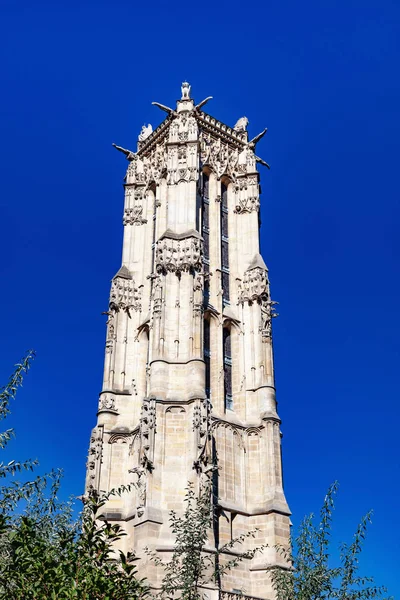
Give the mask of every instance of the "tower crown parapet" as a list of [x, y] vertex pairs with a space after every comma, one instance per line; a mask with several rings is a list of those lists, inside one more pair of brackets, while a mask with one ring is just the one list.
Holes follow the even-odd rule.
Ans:
[[[260, 138], [265, 134], [266, 130], [254, 138], [249, 143], [247, 128], [249, 121], [247, 117], [241, 117], [233, 127], [228, 126], [205, 112], [201, 109], [212, 97], [208, 97], [196, 105], [194, 100], [190, 96], [191, 85], [187, 82], [182, 83], [182, 94], [181, 99], [177, 101], [177, 106], [176, 110], [157, 102], [152, 103], [162, 110], [167, 113], [168, 117], [153, 131], [150, 126], [143, 126], [139, 139], [138, 146], [138, 155], [147, 154], [159, 138], [164, 138], [165, 131], [178, 116], [187, 113], [192, 113], [198, 124], [205, 131], [231, 144], [239, 150], [243, 150], [247, 147], [254, 151], [255, 145]], [[257, 157], [254, 159], [267, 166], [266, 163]]]

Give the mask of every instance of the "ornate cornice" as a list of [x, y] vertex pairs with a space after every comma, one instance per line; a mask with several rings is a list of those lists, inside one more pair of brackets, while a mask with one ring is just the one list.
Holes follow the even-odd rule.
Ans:
[[236, 148], [241, 149], [245, 149], [247, 141], [246, 139], [247, 135], [246, 132], [239, 132], [219, 121], [210, 115], [204, 112], [198, 112], [194, 114], [202, 128], [219, 137]]
[[267, 301], [269, 298], [269, 283], [267, 271], [258, 266], [246, 271], [239, 289], [239, 303], [250, 302], [248, 303]]
[[253, 425], [246, 424], [236, 420], [232, 421], [223, 418], [212, 413], [211, 415], [212, 425], [213, 428], [220, 426], [230, 427], [235, 430], [239, 431], [239, 430], [243, 433], [249, 432], [251, 434], [255, 432], [261, 432], [264, 428], [264, 423], [262, 422], [258, 425], [251, 424]]
[[134, 280], [124, 277], [117, 273], [117, 275], [113, 278], [111, 288], [109, 306], [109, 310], [115, 312], [122, 310], [129, 312], [130, 308], [136, 311], [141, 309], [141, 299], [140, 290], [136, 288]]
[[203, 244], [202, 239], [196, 231], [183, 234], [176, 234], [173, 232], [167, 232], [158, 240], [156, 248], [156, 269], [158, 273], [174, 272], [178, 275], [185, 271], [202, 271]]

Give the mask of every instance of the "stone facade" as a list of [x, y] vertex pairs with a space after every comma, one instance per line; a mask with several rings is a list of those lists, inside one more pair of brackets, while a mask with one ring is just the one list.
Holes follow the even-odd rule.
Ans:
[[[146, 576], [155, 588], [161, 583], [162, 571], [148, 560], [142, 549], [147, 546], [168, 556], [174, 544], [169, 527], [169, 510], [181, 511], [187, 481], [199, 482], [212, 465], [219, 467], [214, 473], [218, 499], [219, 531], [211, 544], [222, 544], [243, 533], [258, 527], [255, 545], [268, 544], [270, 548], [225, 575], [222, 585], [228, 599], [240, 592], [267, 600], [273, 597], [268, 568], [280, 561], [272, 546], [289, 542], [290, 513], [283, 493], [280, 422], [276, 409], [271, 328], [275, 302], [271, 300], [267, 267], [259, 253], [259, 176], [255, 164], [267, 164], [255, 155], [255, 146], [265, 131], [249, 141], [245, 116], [232, 129], [200, 110], [209, 98], [196, 106], [190, 95], [190, 86], [185, 81], [176, 110], [154, 103], [168, 115], [158, 128], [142, 127], [136, 153], [117, 146], [129, 162], [125, 180], [124, 232], [122, 266], [112, 280], [107, 322], [104, 379], [99, 401], [97, 424], [91, 435], [86, 486], [106, 491], [133, 482], [132, 492], [108, 501], [107, 516], [123, 525], [129, 535], [122, 540], [125, 550], [133, 550], [142, 558], [141, 575]], [[205, 596], [212, 599], [216, 592], [211, 585]]]

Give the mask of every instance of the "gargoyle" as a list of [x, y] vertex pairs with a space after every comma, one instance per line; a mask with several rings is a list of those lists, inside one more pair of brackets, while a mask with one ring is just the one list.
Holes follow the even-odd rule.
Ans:
[[136, 153], [122, 147], [118, 146], [114, 143], [111, 145], [120, 152], [122, 152], [126, 157], [128, 161], [132, 161], [136, 159]]
[[255, 149], [255, 147], [259, 140], [266, 134], [267, 130], [267, 128], [265, 128], [265, 129], [251, 140], [248, 143], [248, 145], [251, 149]]
[[177, 115], [176, 111], [164, 105], [157, 102], [151, 102], [153, 103], [151, 104], [156, 106], [165, 112], [166, 112], [170, 115], [174, 115], [175, 116]]
[[205, 105], [205, 104], [214, 97], [211, 96], [206, 98], [205, 99], [195, 106], [195, 110], [198, 111], [199, 111], [201, 107]]
[[256, 156], [255, 155], [256, 162], [268, 168], [269, 169], [270, 169], [270, 165], [262, 159], [260, 157]]

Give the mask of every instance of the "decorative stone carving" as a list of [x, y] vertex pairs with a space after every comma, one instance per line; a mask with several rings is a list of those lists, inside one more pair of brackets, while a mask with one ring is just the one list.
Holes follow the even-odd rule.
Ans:
[[194, 278], [193, 283], [193, 296], [191, 300], [193, 304], [193, 313], [194, 317], [198, 317], [204, 314], [204, 300], [203, 296], [204, 282], [204, 273], [197, 273]]
[[103, 438], [104, 430], [102, 424], [94, 428], [91, 434], [87, 466], [87, 475], [86, 488], [99, 490], [100, 468], [102, 460]]
[[237, 170], [238, 174], [243, 175], [247, 173], [247, 151], [245, 147], [240, 153], [238, 159]]
[[248, 120], [246, 116], [239, 118], [234, 127], [235, 132], [236, 131], [241, 132], [246, 131], [248, 123], [250, 122]]
[[278, 304], [278, 302], [269, 299], [262, 302], [261, 311], [261, 322], [259, 330], [261, 334], [264, 342], [265, 341], [272, 338], [272, 319], [277, 317], [280, 315], [275, 312], [274, 306]]
[[178, 138], [180, 142], [187, 141], [189, 140], [189, 130], [188, 125], [189, 123], [189, 119], [193, 119], [193, 117], [188, 117], [186, 114], [182, 115], [178, 118], [179, 129], [178, 127]]
[[130, 444], [132, 437], [132, 432], [131, 432], [126, 428], [120, 428], [124, 430], [114, 431], [113, 431], [110, 435], [108, 442], [110, 444]]
[[186, 81], [182, 83], [181, 90], [182, 93], [181, 100], [185, 100], [190, 99], [190, 92], [191, 88], [190, 84]]
[[195, 430], [201, 427], [201, 409], [200, 405], [195, 405], [193, 411], [193, 429]]
[[170, 127], [169, 132], [169, 143], [180, 143], [190, 141], [197, 141], [198, 133], [198, 127], [196, 119], [194, 116], [186, 113], [184, 113], [177, 116], [173, 121]]
[[137, 491], [137, 515], [140, 517], [143, 513], [146, 505], [147, 487], [147, 476], [146, 471], [143, 467], [139, 466], [129, 470], [129, 473], [132, 473], [136, 475], [137, 479], [134, 483], [135, 487]]
[[145, 164], [143, 159], [138, 157], [135, 155], [128, 166], [126, 179], [128, 183], [146, 184], [146, 179]]
[[132, 208], [124, 208], [123, 223], [125, 225], [141, 225], [147, 223], [147, 219], [143, 218], [143, 206], [136, 206]]
[[157, 184], [159, 183], [165, 171], [166, 167], [167, 159], [166, 142], [165, 138], [161, 142], [157, 144], [155, 148], [152, 152], [150, 156], [144, 160], [145, 165], [147, 165], [145, 170], [148, 175], [147, 184], [153, 181]]
[[269, 299], [269, 283], [267, 271], [260, 267], [256, 267], [245, 272], [243, 280], [239, 287], [239, 302], [243, 304], [246, 301], [250, 303], [255, 302], [260, 302]]
[[234, 178], [239, 158], [239, 152], [237, 148], [233, 148], [227, 144], [223, 143], [220, 138], [214, 138], [209, 134], [202, 133], [200, 137], [201, 145], [200, 143], [201, 160], [203, 164], [208, 164], [215, 172], [219, 179], [224, 173]]
[[192, 116], [189, 116], [187, 120], [188, 139], [189, 141], [193, 140], [197, 140], [198, 132], [198, 127], [196, 119]]
[[111, 339], [112, 340], [116, 339], [115, 324], [114, 325], [115, 318], [115, 314], [112, 312], [108, 312], [109, 316], [109, 318], [107, 322], [108, 328], [107, 339]]
[[134, 189], [130, 186], [125, 189], [125, 206], [123, 220], [123, 225], [140, 225], [147, 223], [147, 219], [143, 218], [145, 191], [143, 186]]
[[[127, 170], [126, 177], [126, 183], [130, 186], [135, 184], [144, 185], [142, 186], [148, 185], [152, 182], [158, 184], [165, 170], [167, 158], [166, 139], [165, 135], [169, 132], [166, 131], [164, 137], [158, 140], [149, 155], [134, 155], [134, 157], [131, 161]], [[129, 207], [127, 203], [125, 207]], [[142, 191], [145, 191], [144, 186]]]
[[116, 400], [112, 397], [107, 395], [101, 395], [99, 399], [99, 401], [98, 412], [107, 411], [111, 411], [116, 412], [115, 401]]
[[188, 116], [186, 115], [182, 115], [177, 119], [178, 127], [178, 140], [181, 142], [188, 141], [188, 131], [187, 126]]
[[188, 148], [184, 145], [178, 147], [178, 164], [186, 163], [187, 149]]
[[193, 287], [194, 291], [200, 291], [200, 293], [203, 289], [204, 279], [204, 275], [202, 274], [197, 274], [194, 280]]
[[247, 437], [258, 436], [259, 436], [264, 428], [264, 425], [261, 425], [257, 427], [247, 427], [245, 430]]
[[186, 113], [184, 113], [177, 116], [173, 121], [169, 129], [169, 142], [172, 143], [193, 142], [197, 141], [198, 133], [198, 129], [197, 122], [194, 116]]
[[268, 275], [268, 271], [260, 255], [256, 255], [253, 260], [250, 266], [245, 273], [242, 281], [239, 285], [239, 303], [247, 302], [250, 304], [256, 302], [261, 306], [259, 331], [264, 341], [271, 338], [272, 334], [272, 319], [278, 316], [274, 308], [277, 302], [271, 300], [270, 295]]
[[235, 182], [235, 213], [248, 213], [254, 211], [258, 211], [260, 206], [258, 181], [257, 176], [251, 175], [247, 175], [247, 164], [242, 162], [243, 156], [241, 153], [238, 168], [238, 176]]
[[158, 273], [174, 272], [178, 275], [185, 271], [201, 271], [202, 267], [202, 256], [203, 252], [202, 245], [202, 240], [198, 237], [193, 236], [183, 237], [178, 235], [174, 237], [164, 237], [158, 241], [156, 251], [156, 268]]
[[154, 277], [152, 289], [153, 309], [153, 314], [154, 318], [161, 318], [163, 299], [163, 284], [161, 276], [158, 275]]
[[247, 172], [251, 172], [256, 170], [256, 159], [255, 155], [253, 151], [250, 147], [246, 147], [246, 158]]
[[129, 315], [131, 309], [137, 311], [141, 310], [140, 291], [135, 285], [134, 281], [127, 269], [120, 275], [122, 268], [117, 275], [113, 278], [111, 288], [109, 306], [109, 310], [115, 312], [122, 310], [126, 311]]
[[258, 183], [257, 176], [252, 175], [248, 175], [246, 176], [241, 176], [237, 178], [235, 188], [237, 192], [240, 191], [251, 189], [253, 192], [257, 191], [258, 193]]
[[207, 398], [196, 400], [193, 412], [193, 429], [195, 433], [196, 443], [196, 457], [193, 466], [196, 471], [200, 474], [207, 475], [212, 473], [213, 469], [211, 447], [211, 412], [212, 408], [210, 400]]
[[260, 205], [259, 196], [250, 196], [246, 197], [238, 198], [238, 202], [235, 207], [235, 212], [240, 214], [241, 213], [249, 213], [255, 211], [259, 211]]
[[139, 142], [143, 142], [145, 140], [150, 136], [153, 131], [152, 125], [150, 124], [146, 125], [143, 125], [140, 134], [139, 132], [138, 140]]
[[140, 421], [140, 451], [139, 453], [140, 465], [151, 472], [154, 467], [154, 438], [156, 431], [156, 403], [155, 399], [143, 398]]

